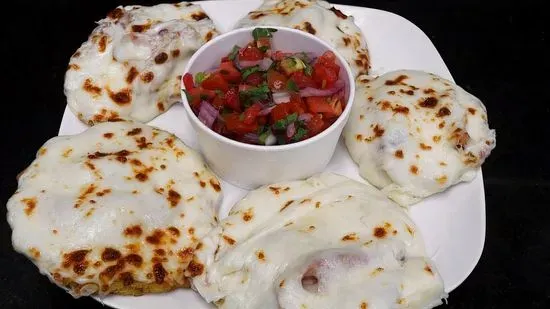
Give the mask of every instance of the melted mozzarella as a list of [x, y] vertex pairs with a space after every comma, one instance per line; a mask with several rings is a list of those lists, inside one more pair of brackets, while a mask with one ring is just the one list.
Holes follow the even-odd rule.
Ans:
[[186, 285], [184, 273], [193, 256], [193, 252], [199, 241], [215, 224], [215, 207], [221, 195], [218, 180], [206, 167], [199, 154], [189, 148], [173, 135], [152, 127], [132, 122], [101, 123], [78, 135], [55, 137], [44, 144], [33, 163], [21, 174], [17, 191], [7, 203], [8, 221], [13, 230], [12, 239], [14, 248], [29, 257], [41, 271], [61, 286], [70, 288], [74, 296], [96, 293], [106, 294], [111, 292], [110, 285], [117, 280], [127, 282], [129, 273], [133, 281], [146, 285], [155, 283], [168, 288]]
[[352, 16], [347, 16], [333, 8], [331, 4], [325, 1], [309, 0], [265, 0], [262, 6], [251, 12], [237, 24], [240, 27], [270, 25], [287, 27], [299, 29], [315, 35], [322, 39], [334, 47], [344, 57], [351, 67], [357, 73], [367, 73], [370, 66], [366, 42], [358, 26], [355, 24]]
[[191, 55], [203, 44], [217, 34], [213, 23], [199, 6], [183, 2], [176, 4], [162, 4], [150, 7], [140, 6], [119, 7], [109, 14], [107, 18], [101, 20], [88, 39], [71, 58], [65, 78], [65, 91], [70, 109], [83, 121], [90, 124], [119, 119], [129, 119], [145, 122], [150, 120], [162, 113], [180, 99], [180, 77]]
[[[271, 185], [252, 191], [232, 209], [228, 217], [221, 222], [220, 226], [203, 239], [204, 248], [197, 257], [205, 266], [205, 272], [193, 279], [194, 288], [209, 302], [214, 302], [221, 308], [324, 308], [361, 308], [361, 303], [372, 304], [367, 308], [394, 308], [394, 304], [407, 302], [418, 304], [406, 308], [430, 308], [438, 304], [444, 295], [442, 281], [433, 265], [426, 259], [422, 239], [414, 224], [404, 211], [374, 188], [335, 174], [324, 173], [306, 180]], [[423, 270], [430, 264], [429, 271]]]
[[349, 122], [344, 131], [345, 142], [353, 159], [359, 166], [361, 176], [382, 190], [391, 198], [402, 205], [409, 205], [417, 202], [423, 198], [446, 189], [459, 182], [473, 180], [478, 169], [496, 145], [495, 132], [489, 128], [486, 110], [482, 102], [452, 82], [432, 74], [420, 71], [402, 70], [387, 73], [372, 80], [363, 75], [358, 78], [356, 96]]

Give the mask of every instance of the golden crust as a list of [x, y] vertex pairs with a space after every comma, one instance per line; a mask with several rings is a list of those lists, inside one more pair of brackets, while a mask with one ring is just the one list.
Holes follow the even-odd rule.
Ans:
[[[190, 283], [188, 279], [184, 277], [184, 283], [174, 285], [167, 283], [163, 283], [159, 284], [154, 282], [152, 283], [139, 282], [135, 281], [131, 283], [120, 279], [113, 281], [110, 285], [102, 287], [101, 294], [112, 294], [128, 296], [140, 296], [146, 294], [171, 292], [170, 291], [180, 288], [190, 288]], [[77, 295], [94, 295], [99, 293], [100, 286], [99, 288], [96, 283], [79, 284], [73, 281], [66, 279], [63, 280], [63, 285]], [[94, 289], [97, 291], [91, 293]], [[91, 291], [89, 293], [85, 290]]]

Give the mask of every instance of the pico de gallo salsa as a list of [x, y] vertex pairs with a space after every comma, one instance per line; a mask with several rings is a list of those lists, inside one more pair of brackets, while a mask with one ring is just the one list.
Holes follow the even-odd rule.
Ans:
[[290, 53], [272, 49], [272, 38], [277, 29], [267, 28], [255, 28], [252, 33], [253, 40], [245, 46], [235, 46], [220, 62], [216, 68], [208, 72], [200, 72], [193, 75], [188, 73], [183, 76], [183, 82], [188, 103], [197, 117], [207, 126], [216, 132], [231, 139], [250, 144], [263, 145], [283, 145], [302, 141], [318, 134], [330, 126], [342, 113], [346, 103], [343, 80], [339, 78], [340, 70], [333, 52], [327, 51], [318, 57], [308, 52]]

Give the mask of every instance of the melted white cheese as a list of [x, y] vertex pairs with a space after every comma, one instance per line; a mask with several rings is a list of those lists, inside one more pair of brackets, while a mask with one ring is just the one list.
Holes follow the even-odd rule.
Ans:
[[65, 92], [69, 106], [79, 119], [90, 124], [121, 118], [147, 122], [163, 112], [180, 99], [180, 77], [191, 55], [203, 44], [217, 34], [213, 23], [199, 6], [183, 2], [176, 4], [162, 4], [150, 7], [140, 6], [119, 7], [99, 22], [87, 41], [83, 44], [71, 58], [65, 78]]
[[[97, 292], [105, 294], [110, 292], [108, 286], [124, 272], [130, 272], [134, 280], [145, 284], [159, 281], [155, 264], [161, 264], [166, 273], [160, 283], [174, 287], [184, 284], [184, 272], [199, 241], [215, 224], [215, 208], [221, 196], [219, 182], [207, 168], [199, 154], [185, 145], [172, 134], [141, 124], [129, 122], [99, 124], [78, 135], [55, 137], [44, 144], [34, 161], [20, 176], [18, 190], [7, 203], [8, 221], [13, 230], [12, 239], [14, 248], [29, 257], [41, 271], [62, 287], [68, 282], [79, 284], [71, 292], [76, 296]], [[100, 274], [121, 261], [126, 261], [111, 279]], [[78, 250], [89, 250], [79, 264], [67, 256]], [[142, 259], [139, 268], [127, 257], [133, 253]], [[112, 258], [102, 257], [107, 247], [119, 252]], [[106, 284], [108, 289], [97, 290]], [[80, 289], [87, 283], [86, 289]]]
[[495, 132], [489, 128], [486, 110], [481, 101], [455, 84], [438, 76], [420, 71], [402, 70], [387, 73], [372, 80], [365, 76], [358, 77], [356, 95], [349, 121], [344, 131], [345, 142], [353, 159], [359, 166], [361, 176], [382, 190], [391, 198], [402, 205], [410, 205], [430, 195], [442, 191], [459, 182], [473, 180], [478, 169], [496, 145]]
[[[426, 259], [422, 239], [414, 224], [404, 211], [374, 188], [335, 174], [324, 173], [302, 181], [276, 184], [260, 188], [251, 192], [232, 209], [228, 217], [221, 222], [220, 226], [203, 239], [204, 248], [197, 257], [206, 267], [206, 272], [193, 279], [194, 288], [209, 302], [215, 302], [220, 308], [261, 309], [294, 308], [361, 308], [361, 303], [365, 301], [369, 308], [394, 308], [399, 301], [403, 304], [397, 308], [430, 308], [438, 304], [444, 295], [442, 281], [433, 265]], [[318, 281], [318, 290], [312, 294], [311, 287], [304, 287], [302, 280], [306, 273], [313, 273]]]

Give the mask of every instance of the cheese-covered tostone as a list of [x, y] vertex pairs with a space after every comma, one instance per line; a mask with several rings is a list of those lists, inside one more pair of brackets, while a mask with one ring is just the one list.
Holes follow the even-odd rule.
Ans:
[[279, 26], [293, 28], [305, 31], [318, 37], [330, 44], [333, 47], [345, 58], [355, 73], [367, 73], [370, 68], [370, 61], [366, 42], [360, 29], [354, 22], [354, 18], [344, 14], [329, 3], [325, 1], [311, 0], [265, 0], [261, 6], [250, 13], [237, 24], [238, 27], [259, 26]]
[[153, 6], [129, 6], [116, 8], [104, 19], [100, 20], [88, 39], [72, 56], [65, 77], [65, 92], [69, 107], [80, 120], [91, 125], [95, 123], [123, 119], [129, 119], [143, 122], [147, 122], [169, 109], [171, 105], [180, 100], [180, 78], [191, 55], [201, 46], [217, 34], [214, 24], [200, 7], [190, 3], [182, 2], [174, 4], [161, 4]]
[[199, 240], [216, 224], [215, 209], [221, 195], [220, 183], [205, 165], [200, 155], [185, 145], [172, 134], [146, 125], [130, 122], [101, 123], [78, 135], [55, 137], [45, 143], [30, 166], [20, 175], [18, 189], [7, 203], [8, 221], [13, 231], [12, 238], [14, 249], [31, 259], [41, 272], [76, 296], [113, 293], [139, 295], [144, 293], [161, 292], [188, 285], [187, 276], [200, 274], [203, 266], [194, 260], [194, 254], [201, 246]]
[[344, 131], [345, 142], [352, 158], [359, 166], [360, 175], [401, 205], [413, 204], [428, 196], [442, 191], [459, 182], [470, 181], [475, 177], [477, 171], [496, 145], [495, 132], [489, 128], [486, 109], [481, 101], [452, 82], [436, 75], [420, 71], [402, 70], [384, 74], [371, 80], [368, 76], [361, 76], [357, 79], [355, 100], [348, 123]]
[[194, 287], [208, 302], [213, 302], [220, 308], [261, 309], [320, 308], [430, 308], [441, 303], [441, 298], [445, 296], [442, 280], [432, 262], [426, 257], [423, 241], [415, 225], [403, 210], [375, 188], [335, 174], [325, 173], [304, 180], [265, 186], [251, 192], [232, 209], [228, 217], [220, 222], [220, 226], [203, 239], [203, 248], [196, 257], [205, 265], [205, 271], [191, 280]]

